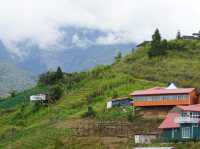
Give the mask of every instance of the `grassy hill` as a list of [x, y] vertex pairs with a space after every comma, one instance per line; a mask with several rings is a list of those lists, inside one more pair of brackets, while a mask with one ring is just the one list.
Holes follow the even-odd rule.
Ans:
[[[96, 115], [91, 121], [121, 121], [126, 122], [130, 121], [130, 109], [126, 109], [125, 113], [123, 109], [117, 108], [119, 109], [105, 110], [106, 101], [108, 101], [114, 97], [128, 96], [132, 91], [156, 86], [166, 86], [169, 82], [174, 82], [181, 87], [199, 87], [200, 77], [199, 79], [200, 73], [198, 70], [200, 67], [199, 59], [200, 55], [200, 41], [195, 41], [173, 40], [168, 43], [175, 45], [172, 49], [168, 50], [166, 55], [148, 58], [148, 50], [150, 49], [150, 45], [146, 45], [135, 50], [136, 51], [118, 60], [113, 64], [109, 66], [99, 66], [89, 71], [80, 73], [66, 74], [63, 82], [64, 94], [58, 102], [45, 106], [31, 104], [28, 97], [32, 94], [48, 91], [49, 86], [37, 86], [34, 88], [18, 94], [15, 98], [9, 98], [0, 103], [1, 118], [0, 119], [0, 148], [18, 148], [22, 149], [31, 148], [83, 148], [81, 149], [96, 148], [102, 149], [111, 148], [122, 148], [120, 147], [132, 148], [134, 144], [131, 139], [107, 138], [91, 137], [81, 138], [73, 136], [73, 131], [70, 126], [75, 126], [78, 119], [83, 126], [85, 120], [84, 115], [88, 107], [88, 99], [92, 100], [91, 104]], [[131, 123], [137, 127], [136, 131], [150, 131], [156, 129], [161, 120], [157, 117], [148, 119], [131, 115], [133, 118], [130, 123]], [[189, 145], [190, 149], [197, 147], [199, 143], [185, 145], [186, 149]], [[184, 148], [184, 146], [174, 144], [179, 148]], [[115, 146], [109, 146], [115, 143]]]

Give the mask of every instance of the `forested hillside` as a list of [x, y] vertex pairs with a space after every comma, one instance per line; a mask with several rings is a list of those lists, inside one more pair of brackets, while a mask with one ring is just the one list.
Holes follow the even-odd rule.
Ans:
[[[180, 87], [199, 87], [200, 81], [200, 74], [199, 70], [200, 66], [199, 60], [200, 56], [200, 41], [196, 40], [183, 40], [179, 40], [165, 41], [159, 40], [159, 48], [155, 51], [156, 46], [151, 43], [147, 43], [124, 57], [118, 56], [113, 64], [108, 66], [99, 66], [86, 72], [65, 74], [59, 80], [56, 72], [49, 72], [41, 76], [38, 85], [34, 88], [23, 93], [18, 94], [13, 98], [8, 98], [4, 101], [0, 103], [1, 114], [0, 123], [0, 148], [18, 148], [22, 149], [31, 148], [79, 148], [83, 149], [94, 148], [105, 149], [111, 147], [101, 138], [96, 137], [82, 138], [74, 137], [71, 125], [75, 125], [78, 119], [84, 125], [85, 118], [95, 121], [120, 121], [132, 123], [137, 126], [137, 131], [148, 131], [156, 129], [161, 120], [158, 117], [146, 119], [132, 114], [132, 109], [118, 109], [106, 110], [106, 102], [113, 98], [128, 96], [132, 91], [157, 86], [165, 86], [172, 81]], [[62, 96], [54, 102], [45, 106], [43, 105], [33, 104], [29, 102], [29, 95], [39, 93], [49, 92], [53, 86], [54, 90], [56, 86], [62, 88], [63, 92]], [[115, 143], [115, 148], [120, 148], [122, 147], [131, 148], [135, 145], [131, 140], [127, 139], [125, 141]], [[200, 144], [196, 143], [183, 146], [180, 144], [174, 144], [179, 149], [189, 148], [194, 149]], [[16, 103], [11, 105], [12, 101]], [[113, 141], [114, 137], [109, 139]], [[152, 51], [153, 45], [155, 49]], [[157, 50], [164, 50], [163, 52]]]

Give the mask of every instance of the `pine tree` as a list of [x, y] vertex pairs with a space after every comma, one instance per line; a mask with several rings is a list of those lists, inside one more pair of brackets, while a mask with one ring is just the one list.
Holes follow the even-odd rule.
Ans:
[[152, 36], [152, 42], [160, 42], [161, 41], [161, 37], [158, 27], [155, 31], [155, 32]]
[[152, 36], [151, 47], [148, 53], [149, 57], [157, 56], [166, 54], [166, 49], [167, 51], [168, 45], [167, 40], [163, 40], [163, 42], [159, 31], [159, 29], [156, 29], [153, 35]]
[[115, 58], [116, 61], [119, 61], [122, 57], [122, 53], [120, 52], [118, 52], [117, 56]]
[[176, 36], [176, 39], [181, 39], [181, 33], [179, 29]]
[[56, 79], [58, 80], [62, 80], [63, 78], [63, 73], [61, 68], [59, 67], [58, 66], [56, 73]]

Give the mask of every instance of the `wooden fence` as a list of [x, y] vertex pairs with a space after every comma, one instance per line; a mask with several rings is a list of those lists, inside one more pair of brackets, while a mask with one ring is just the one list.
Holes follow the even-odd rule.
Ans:
[[81, 124], [81, 122], [77, 128], [74, 128], [76, 137], [77, 136], [93, 136], [110, 137], [116, 136], [121, 137], [130, 137], [134, 135], [134, 129], [135, 129], [134, 125], [126, 122], [106, 122], [100, 121], [102, 122], [92, 123], [87, 123]]

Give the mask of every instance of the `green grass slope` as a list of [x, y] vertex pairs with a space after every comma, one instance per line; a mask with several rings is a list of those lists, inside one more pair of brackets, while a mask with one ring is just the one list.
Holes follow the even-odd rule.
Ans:
[[[174, 42], [182, 45], [183, 48], [179, 49], [180, 50], [174, 49], [168, 51], [167, 55], [158, 57], [149, 58], [147, 54], [149, 48], [149, 44], [138, 49], [133, 53], [128, 55], [109, 66], [99, 66], [87, 72], [77, 73], [71, 74], [78, 76], [80, 79], [72, 84], [69, 89], [69, 84], [64, 84], [64, 96], [57, 102], [48, 106], [40, 106], [32, 104], [28, 102], [30, 94], [33, 94], [45, 91], [49, 87], [39, 86], [19, 94], [14, 98], [10, 98], [0, 103], [1, 118], [0, 119], [0, 148], [18, 148], [22, 149], [29, 148], [67, 148], [65, 142], [67, 142], [69, 148], [85, 148], [89, 147], [82, 142], [85, 142], [76, 138], [71, 139], [73, 132], [69, 125], [69, 124], [73, 125], [77, 119], [82, 121], [84, 113], [87, 111], [89, 97], [92, 101], [92, 106], [96, 114], [94, 121], [102, 120], [123, 121], [128, 121], [128, 113], [120, 109], [106, 110], [106, 102], [110, 100], [113, 96], [119, 97], [128, 96], [132, 91], [157, 86], [165, 86], [170, 82], [174, 82], [181, 86], [198, 87], [200, 82], [198, 70], [200, 66], [199, 62], [200, 52], [200, 41], [183, 41], [169, 41], [172, 43]], [[139, 131], [150, 131], [156, 128], [160, 121], [159, 119], [153, 119], [135, 118], [132, 123], [133, 123], [137, 126]], [[93, 139], [86, 141], [92, 148], [107, 148], [109, 147], [98, 139], [96, 142], [94, 138]], [[121, 147], [127, 143], [121, 142]], [[126, 148], [132, 148], [133, 144], [132, 145]], [[64, 79], [68, 79], [67, 74]], [[143, 125], [147, 125], [145, 130]]]
[[[123, 112], [118, 110], [117, 112], [115, 111], [109, 112], [105, 110], [106, 101], [112, 98], [113, 92], [117, 92], [119, 96], [126, 96], [135, 89], [139, 89], [151, 87], [163, 84], [144, 80], [136, 79], [132, 77], [124, 74], [119, 74], [113, 73], [111, 69], [107, 68], [104, 72], [107, 73], [101, 76], [101, 74], [93, 76], [89, 76], [82, 80], [77, 84], [75, 89], [65, 91], [65, 95], [55, 104], [51, 105], [47, 107], [38, 107], [35, 105], [27, 103], [23, 107], [24, 101], [21, 102], [20, 108], [13, 106], [13, 112], [4, 107], [4, 112], [2, 111], [0, 122], [0, 126], [1, 128], [0, 132], [1, 136], [3, 136], [0, 140], [0, 147], [5, 148], [10, 148], [14, 147], [19, 148], [53, 148], [56, 143], [56, 138], [60, 139], [68, 137], [70, 134], [70, 129], [65, 128], [57, 128], [58, 126], [63, 125], [67, 122], [73, 119], [77, 119], [82, 118], [82, 116], [87, 110], [87, 97], [90, 95], [95, 95], [98, 91], [98, 96], [93, 98], [93, 107], [97, 114], [96, 119], [99, 120], [127, 120], [127, 115]], [[12, 132], [13, 128], [16, 132], [15, 136], [10, 135], [10, 131]], [[14, 99], [7, 99], [7, 101], [12, 100], [18, 100], [21, 98], [17, 97]], [[26, 94], [29, 95], [32, 91]]]
[[137, 78], [139, 78], [147, 80], [163, 82], [165, 83], [174, 82], [179, 86], [189, 87], [199, 87], [200, 81], [200, 41], [196, 40], [175, 40], [168, 42], [171, 44], [175, 44], [182, 48], [175, 48], [167, 51], [167, 55], [150, 58], [148, 57], [147, 52], [149, 49], [149, 45], [147, 45], [136, 50], [137, 51], [133, 54], [127, 55], [121, 62], [114, 66], [118, 71], [126, 73], [131, 75]]

